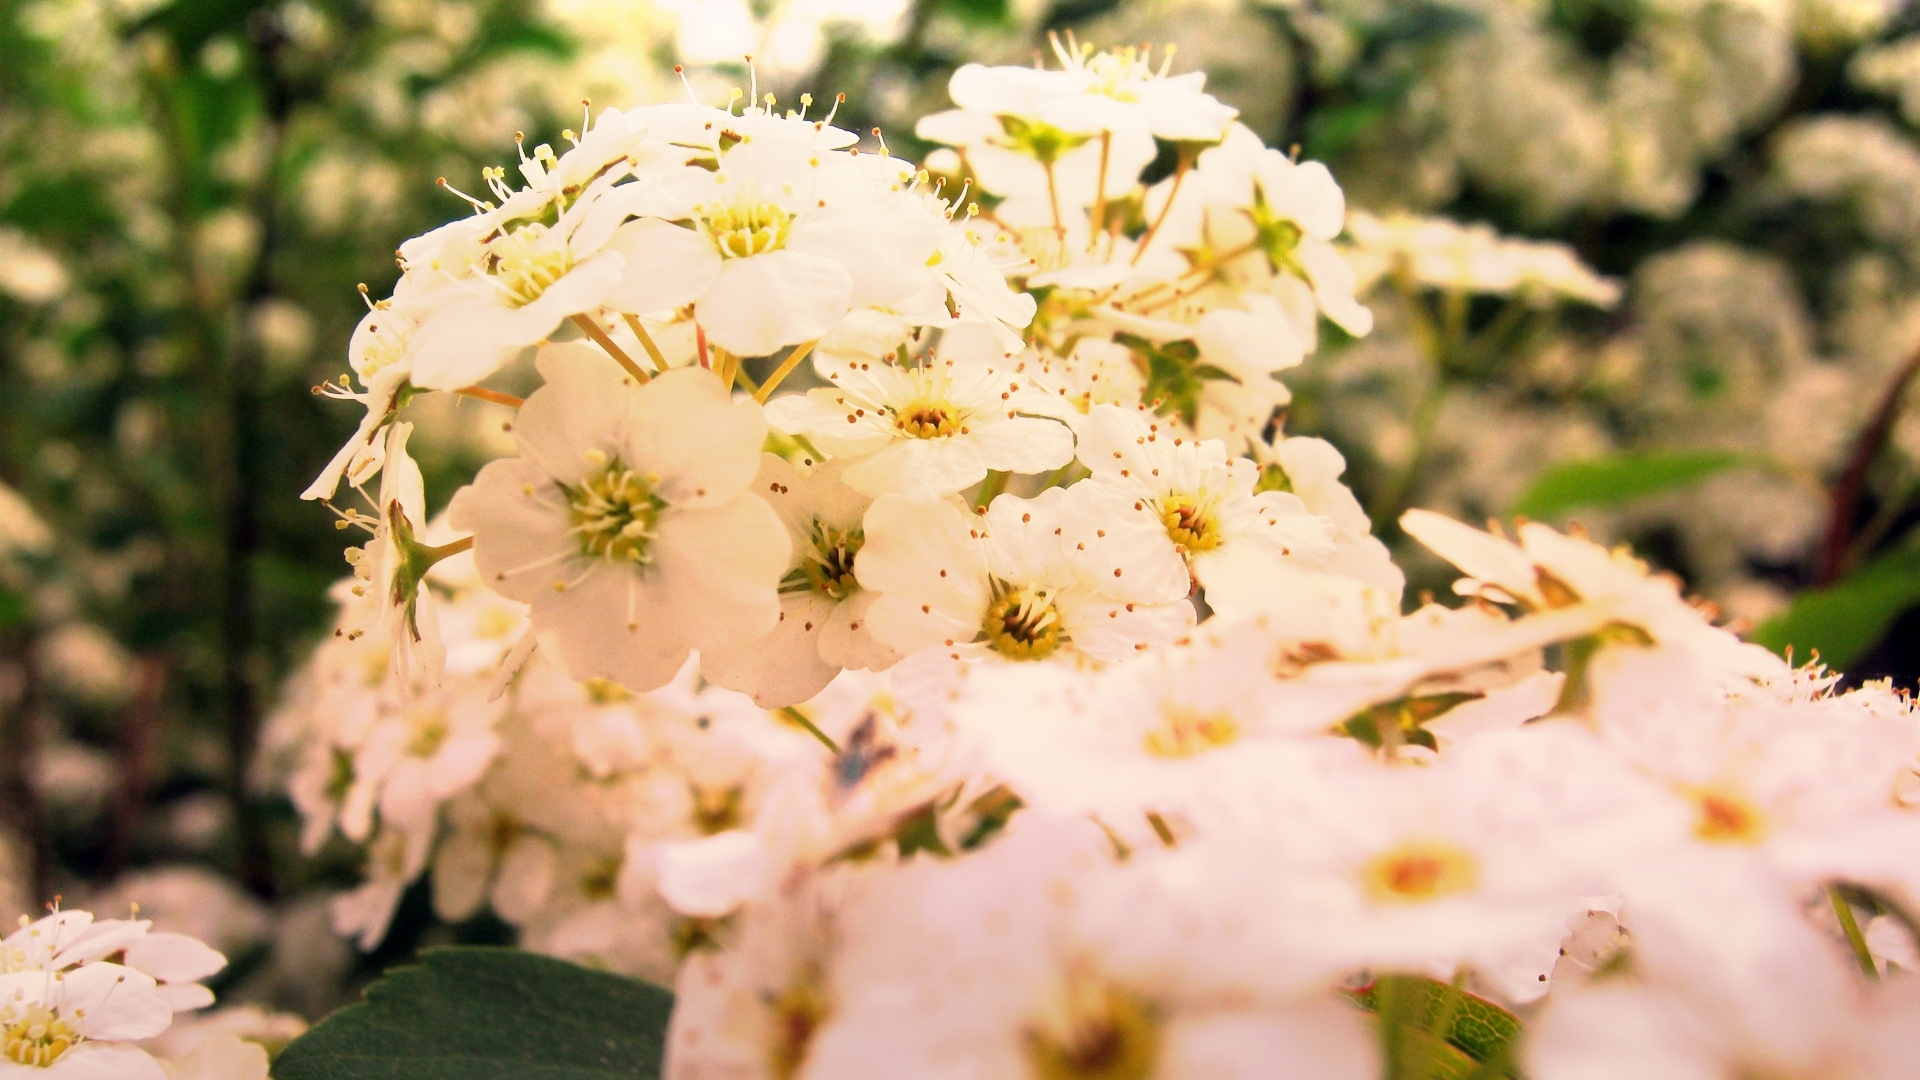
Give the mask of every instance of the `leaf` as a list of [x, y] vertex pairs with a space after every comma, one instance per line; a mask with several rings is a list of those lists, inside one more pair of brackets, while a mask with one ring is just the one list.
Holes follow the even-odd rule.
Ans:
[[1437, 749], [1438, 744], [1433, 734], [1425, 730], [1424, 724], [1445, 714], [1461, 704], [1484, 697], [1484, 692], [1475, 690], [1449, 692], [1420, 696], [1411, 696], [1372, 706], [1362, 710], [1335, 727], [1333, 733], [1353, 738], [1375, 749], [1383, 745], [1385, 729], [1399, 727], [1401, 742]]
[[395, 970], [367, 989], [364, 1002], [339, 1010], [288, 1046], [272, 1067], [274, 1080], [656, 1080], [661, 1075], [666, 1029], [674, 998], [668, 992], [636, 981], [517, 950], [494, 948], [451, 948], [422, 954], [419, 964]]
[[1782, 654], [1790, 648], [1803, 659], [1815, 652], [1830, 667], [1845, 669], [1873, 646], [1905, 611], [1920, 604], [1920, 548], [1910, 548], [1880, 556], [1831, 587], [1800, 593], [1785, 611], [1764, 622], [1749, 639]]
[[1718, 472], [1749, 462], [1744, 456], [1724, 451], [1672, 451], [1622, 454], [1560, 463], [1545, 470], [1510, 508], [1510, 515], [1539, 519], [1553, 518], [1575, 508], [1594, 506], [1617, 506], [1689, 484]]
[[1511, 1075], [1506, 1066], [1522, 1027], [1517, 1017], [1489, 1001], [1440, 982], [1420, 976], [1388, 975], [1349, 993], [1358, 1005], [1387, 1023], [1403, 1026], [1406, 1030], [1382, 1033], [1390, 1047], [1409, 1056], [1424, 1059], [1434, 1076], [1453, 1078], [1474, 1075]]

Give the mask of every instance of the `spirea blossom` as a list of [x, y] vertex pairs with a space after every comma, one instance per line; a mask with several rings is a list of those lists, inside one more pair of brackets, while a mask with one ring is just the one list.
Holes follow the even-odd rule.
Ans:
[[[1326, 342], [1370, 332], [1357, 287], [1383, 274], [1408, 287], [1613, 302], [1612, 288], [1561, 251], [1452, 227], [1352, 216], [1329, 169], [1269, 147], [1166, 56], [1066, 41], [1051, 68], [962, 67], [921, 136], [943, 145], [922, 169], [804, 111], [680, 104], [605, 111], [568, 151], [523, 154], [518, 189], [490, 169], [472, 215], [401, 245], [403, 280], [356, 331], [336, 395], [365, 407], [365, 421], [309, 493], [370, 534], [341, 587], [338, 629], [291, 684], [266, 738], [312, 852], [336, 836], [365, 853], [363, 877], [329, 904], [336, 931], [375, 948], [408, 889], [426, 887], [442, 920], [497, 916], [524, 947], [674, 988], [664, 1075], [681, 1080], [966, 1076], [1082, 1080], [1410, 1076], [1416, 1050], [1433, 1075], [1662, 1076], [1904, 1076], [1920, 1011], [1908, 972], [1920, 894], [1920, 711], [1884, 683], [1850, 689], [1745, 642], [1633, 555], [1534, 522], [1486, 531], [1414, 509], [1399, 529], [1460, 572], [1448, 599], [1403, 603], [1405, 580], [1344, 480], [1334, 445], [1285, 430], [1286, 374]], [[74, 923], [72, 937], [6, 939], [6, 1070], [119, 1053], [197, 995], [210, 958], [179, 942]], [[515, 442], [435, 515], [409, 453], [416, 396], [447, 390], [499, 413]], [[142, 1023], [78, 1014], [91, 980], [125, 985]], [[508, 370], [539, 383], [524, 400], [481, 383]]]

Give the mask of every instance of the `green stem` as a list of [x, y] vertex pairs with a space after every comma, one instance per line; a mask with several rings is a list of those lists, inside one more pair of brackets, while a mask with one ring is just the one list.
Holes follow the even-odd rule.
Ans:
[[991, 470], [983, 480], [975, 502], [976, 509], [984, 510], [991, 504], [992, 500], [1004, 491], [1010, 474], [1001, 470]]
[[1830, 884], [1826, 890], [1832, 908], [1863, 972], [1869, 980], [1878, 981], [1879, 971], [1850, 904], [1844, 896], [1839, 886]]
[[836, 742], [820, 729], [798, 709], [793, 706], [787, 706], [777, 710], [779, 714], [806, 731], [819, 741], [837, 756], [842, 752]]

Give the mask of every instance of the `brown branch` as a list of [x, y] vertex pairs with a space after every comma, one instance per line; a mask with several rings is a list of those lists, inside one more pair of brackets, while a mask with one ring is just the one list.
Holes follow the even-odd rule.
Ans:
[[1832, 585], [1849, 569], [1849, 554], [1867, 473], [1888, 440], [1902, 410], [1907, 391], [1920, 371], [1920, 348], [1916, 348], [1888, 383], [1874, 412], [1856, 440], [1846, 467], [1832, 489], [1829, 520], [1815, 582], [1817, 586]]
[[134, 665], [134, 694], [121, 726], [118, 751], [119, 774], [99, 872], [101, 881], [111, 881], [127, 864], [140, 823], [151, 778], [157, 736], [162, 723], [167, 670], [166, 660], [156, 656], [141, 657]]

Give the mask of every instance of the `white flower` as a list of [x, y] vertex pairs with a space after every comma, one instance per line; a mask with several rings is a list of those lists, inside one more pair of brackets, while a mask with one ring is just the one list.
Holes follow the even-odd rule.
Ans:
[[328, 904], [329, 922], [336, 934], [353, 938], [360, 949], [370, 951], [383, 940], [405, 890], [425, 870], [432, 850], [434, 835], [429, 829], [407, 833], [384, 823], [366, 846], [365, 880], [356, 888], [332, 897]]
[[1607, 308], [1619, 303], [1621, 287], [1584, 266], [1570, 248], [1562, 244], [1501, 237], [1485, 224], [1461, 224], [1442, 218], [1421, 218], [1400, 214], [1383, 218], [1356, 211], [1348, 220], [1359, 291], [1367, 291], [1385, 276], [1402, 271], [1421, 286], [1450, 291], [1517, 296], [1537, 305], [1565, 299]]
[[343, 830], [363, 837], [375, 806], [382, 821], [410, 831], [431, 831], [439, 804], [478, 782], [501, 745], [494, 728], [503, 707], [485, 701], [485, 685], [469, 682], [407, 697], [368, 733], [353, 756], [351, 785], [342, 804]]
[[889, 159], [857, 157], [773, 133], [737, 132], [725, 121], [709, 134], [713, 162], [684, 166], [659, 178], [660, 210], [624, 228], [616, 242], [632, 270], [606, 302], [619, 310], [643, 313], [693, 306], [694, 318], [714, 344], [738, 356], [764, 356], [783, 346], [820, 339], [854, 307], [892, 308], [937, 285], [927, 264], [948, 234], [946, 217], [906, 190], [907, 167]]
[[117, 964], [101, 962], [84, 965], [57, 975], [30, 971], [0, 976], [0, 1077], [9, 1080], [165, 1080], [166, 1073], [148, 1053], [132, 1043], [160, 1034], [171, 1022], [172, 1012], [163, 993], [151, 977]]
[[862, 519], [870, 501], [841, 482], [842, 461], [814, 465], [804, 476], [782, 458], [767, 454], [752, 488], [781, 515], [794, 551], [781, 585], [781, 613], [776, 627], [762, 638], [733, 648], [710, 649], [702, 655], [702, 674], [717, 684], [750, 694], [761, 706], [774, 709], [813, 698], [842, 668], [887, 668], [899, 658], [898, 653], [875, 640], [865, 620], [876, 594], [861, 588], [854, 571], [865, 539]]
[[640, 690], [659, 686], [674, 675], [692, 648], [724, 647], [755, 639], [779, 619], [777, 585], [787, 565], [789, 543], [777, 515], [747, 488], [757, 470], [765, 425], [757, 405], [729, 403], [716, 378], [699, 369], [674, 369], [636, 389], [610, 364], [592, 365], [551, 360], [540, 365], [547, 382], [520, 410], [514, 432], [521, 456], [491, 463], [452, 501], [450, 522], [475, 536], [475, 560], [490, 587], [532, 605], [532, 627], [553, 637], [558, 658], [575, 678], [604, 677]]
[[1020, 414], [1026, 392], [1018, 375], [980, 359], [947, 357], [904, 366], [885, 360], [821, 367], [833, 385], [777, 399], [768, 406], [769, 421], [785, 432], [804, 435], [829, 456], [847, 461], [840, 478], [851, 488], [872, 496], [910, 491], [947, 495], [983, 480], [990, 470], [1018, 473], [1044, 473], [1066, 464], [1072, 457], [1073, 437], [1067, 428], [1054, 420]]
[[1334, 554], [1321, 569], [1349, 576], [1397, 596], [1404, 587], [1405, 575], [1392, 561], [1386, 546], [1372, 535], [1370, 519], [1350, 489], [1339, 479], [1346, 467], [1345, 457], [1327, 440], [1304, 436], [1286, 436], [1276, 433], [1272, 442], [1249, 440], [1254, 460], [1261, 464], [1261, 479], [1255, 490], [1279, 490], [1297, 495], [1309, 512], [1332, 520], [1336, 528]]
[[1079, 460], [1094, 474], [1091, 481], [1073, 487], [1074, 495], [1111, 504], [1107, 517], [1130, 512], [1150, 518], [1165, 538], [1153, 559], [1155, 579], [1187, 569], [1202, 587], [1232, 591], [1247, 548], [1273, 559], [1294, 559], [1305, 565], [1322, 564], [1333, 555], [1335, 529], [1331, 520], [1309, 513], [1299, 497], [1280, 490], [1255, 491], [1261, 468], [1248, 458], [1229, 458], [1224, 444], [1216, 440], [1199, 441], [1182, 435], [1140, 411], [1106, 405], [1094, 407], [1080, 433]]
[[1183, 577], [1172, 580], [1136, 558], [1144, 528], [1136, 516], [1105, 520], [1074, 514], [1065, 489], [1053, 488], [1028, 501], [1002, 494], [983, 515], [972, 515], [948, 501], [929, 496], [890, 496], [876, 501], [866, 516], [866, 545], [856, 571], [861, 585], [882, 594], [867, 612], [874, 637], [904, 653], [942, 646], [956, 657], [997, 655], [1014, 660], [1041, 660], [1059, 653], [1116, 661], [1171, 640], [1194, 624]]

